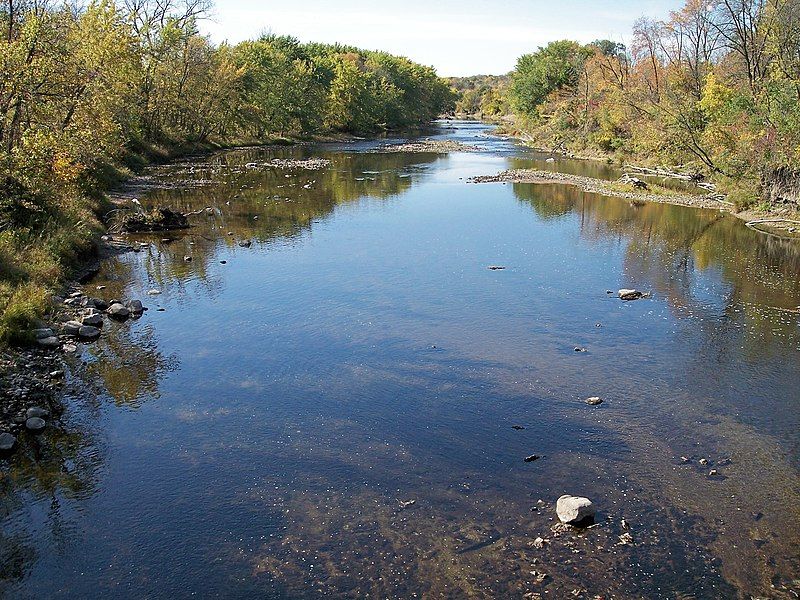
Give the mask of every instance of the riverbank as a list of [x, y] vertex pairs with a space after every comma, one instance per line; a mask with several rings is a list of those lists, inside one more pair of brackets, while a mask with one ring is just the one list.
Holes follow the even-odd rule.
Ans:
[[[31, 271], [35, 276], [33, 281], [6, 281], [1, 283], [16, 287], [6, 298], [0, 318], [3, 334], [0, 338], [0, 434], [6, 433], [15, 439], [4, 452], [12, 452], [30, 436], [37, 435], [26, 427], [27, 413], [31, 410], [44, 417], [48, 427], [66, 410], [63, 403], [64, 375], [70, 371], [69, 362], [80, 343], [93, 342], [102, 329], [105, 308], [96, 306], [94, 295], [104, 295], [83, 285], [98, 272], [103, 261], [119, 254], [139, 250], [138, 245], [110, 233], [121, 209], [135, 206], [130, 201], [136, 200], [153, 187], [163, 186], [165, 182], [143, 173], [147, 168], [169, 164], [188, 157], [201, 157], [231, 150], [337, 142], [348, 143], [366, 139], [351, 134], [326, 134], [300, 137], [278, 137], [259, 140], [245, 139], [157, 145], [141, 145], [130, 149], [119, 163], [104, 170], [98, 180], [93, 194], [73, 194], [72, 201], [83, 206], [85, 229], [70, 227], [68, 222], [51, 223], [52, 230], [40, 236], [14, 258], [36, 267], [36, 256], [46, 255], [50, 268]], [[300, 166], [306, 169], [319, 168], [308, 161], [286, 161], [286, 165], [275, 165], [273, 160], [269, 166]], [[88, 330], [89, 335], [80, 336], [74, 323], [83, 324], [85, 318], [97, 331]], [[196, 184], [184, 180], [172, 183], [174, 187], [189, 188]], [[424, 151], [450, 151], [455, 148], [426, 147]], [[49, 244], [50, 235], [59, 236], [59, 243]], [[392, 146], [387, 152], [400, 152]]]
[[470, 179], [470, 183], [506, 183], [559, 184], [575, 186], [586, 192], [625, 199], [635, 202], [649, 202], [666, 203], [696, 208], [713, 209], [727, 212], [749, 223], [761, 221], [759, 229], [773, 229], [789, 237], [800, 237], [800, 215], [788, 209], [762, 209], [752, 208], [742, 211], [737, 210], [734, 204], [726, 200], [723, 195], [714, 193], [700, 195], [677, 192], [657, 185], [641, 182], [648, 187], [640, 189], [630, 183], [608, 181], [584, 176], [548, 171], [522, 169], [505, 171], [496, 175], [480, 176]]

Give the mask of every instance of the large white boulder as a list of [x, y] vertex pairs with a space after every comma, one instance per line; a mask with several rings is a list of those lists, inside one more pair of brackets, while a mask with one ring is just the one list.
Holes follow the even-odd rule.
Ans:
[[593, 519], [596, 511], [592, 501], [587, 498], [568, 495], [563, 495], [558, 499], [556, 507], [557, 516], [562, 523], [569, 524], [574, 524], [579, 523]]

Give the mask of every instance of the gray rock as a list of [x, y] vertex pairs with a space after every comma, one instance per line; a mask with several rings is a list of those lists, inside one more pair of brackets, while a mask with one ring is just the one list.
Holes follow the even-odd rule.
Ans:
[[44, 419], [50, 417], [50, 412], [46, 409], [39, 407], [29, 407], [26, 412], [26, 419], [35, 418]]
[[2, 432], [4, 433], [0, 433], [0, 452], [9, 452], [13, 451], [16, 445], [17, 441], [15, 437], [11, 434], [7, 432]]
[[80, 329], [83, 323], [76, 321], [67, 321], [62, 327], [62, 334], [70, 336], [77, 336]]
[[144, 308], [140, 300], [132, 300], [127, 303], [127, 307], [131, 313], [136, 314], [140, 314], [144, 312]]
[[82, 325], [87, 326], [98, 328], [96, 327], [102, 327], [103, 323], [103, 317], [99, 314], [92, 314], [82, 318]]
[[98, 338], [102, 332], [98, 328], [93, 326], [83, 325], [79, 331], [79, 337], [84, 339], [88, 339], [92, 340]]
[[591, 405], [599, 405], [603, 403], [603, 400], [599, 397], [590, 397], [585, 400], [586, 404]]
[[30, 417], [25, 422], [25, 427], [30, 431], [34, 433], [39, 433], [43, 431], [46, 426], [46, 422], [42, 418], [38, 417]]
[[556, 507], [557, 516], [562, 523], [569, 524], [576, 524], [593, 520], [596, 511], [592, 501], [587, 498], [568, 495], [563, 495], [558, 499]]
[[95, 308], [100, 311], [103, 311], [107, 309], [109, 305], [105, 300], [98, 298], [92, 298], [88, 300], [87, 305]]
[[644, 294], [638, 290], [632, 289], [620, 289], [618, 293], [619, 298], [627, 301], [636, 300], [642, 298]]
[[127, 307], [120, 303], [115, 303], [108, 307], [106, 312], [110, 316], [114, 318], [123, 320], [126, 319], [130, 316], [130, 311]]
[[42, 347], [47, 348], [55, 348], [60, 346], [60, 342], [58, 338], [54, 336], [49, 336], [51, 337], [41, 338], [37, 339], [37, 344]]
[[41, 328], [33, 330], [33, 333], [36, 339], [43, 339], [54, 336], [53, 330], [49, 328]]

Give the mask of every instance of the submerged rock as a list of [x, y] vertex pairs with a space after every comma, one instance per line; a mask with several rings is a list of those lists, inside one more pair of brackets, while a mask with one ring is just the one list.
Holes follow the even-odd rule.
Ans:
[[563, 495], [558, 500], [556, 506], [557, 516], [562, 523], [573, 525], [593, 520], [596, 510], [591, 500], [587, 498], [568, 495]]
[[590, 397], [585, 400], [586, 404], [596, 406], [594, 405], [599, 405], [603, 403], [603, 400], [599, 397]]
[[15, 437], [11, 434], [7, 432], [2, 432], [4, 433], [0, 433], [0, 452], [10, 452], [14, 450], [16, 446], [17, 441]]
[[37, 417], [30, 417], [25, 422], [25, 428], [34, 433], [39, 433], [43, 431], [46, 427], [46, 423], [43, 418]]
[[86, 325], [82, 325], [78, 333], [80, 338], [88, 340], [92, 340], [96, 339], [100, 336], [101, 332], [99, 328], [92, 326]]
[[46, 409], [39, 407], [29, 407], [26, 412], [26, 419], [36, 418], [44, 419], [50, 417], [50, 411]]
[[539, 455], [533, 454], [528, 456], [523, 460], [527, 463], [530, 462], [534, 462], [542, 457]]

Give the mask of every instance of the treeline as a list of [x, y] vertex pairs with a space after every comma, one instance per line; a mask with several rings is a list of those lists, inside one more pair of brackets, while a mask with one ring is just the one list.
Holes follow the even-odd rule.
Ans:
[[639, 19], [634, 27], [631, 48], [604, 39], [587, 45], [561, 40], [519, 58], [505, 96], [521, 127], [538, 145], [580, 153], [613, 153], [622, 161], [634, 160], [662, 165], [680, 171], [713, 177], [740, 207], [757, 202], [787, 203], [797, 209], [800, 205], [800, 0], [688, 0], [682, 9], [671, 13], [666, 20]]
[[454, 108], [456, 115], [476, 116], [482, 118], [497, 118], [506, 115], [510, 112], [507, 90], [510, 79], [507, 75], [500, 76], [488, 75], [476, 75], [476, 76], [449, 78], [450, 85], [459, 95]]
[[0, 293], [0, 341], [10, 339], [46, 307], [47, 292], [62, 275], [69, 260], [88, 247], [100, 228], [96, 215], [101, 190], [124, 163], [139, 155], [210, 142], [264, 141], [279, 136], [297, 136], [333, 132], [369, 133], [424, 124], [452, 107], [455, 93], [432, 69], [397, 56], [340, 45], [302, 44], [290, 37], [267, 36], [233, 46], [212, 44], [198, 29], [210, 8], [206, 0], [97, 0], [81, 8], [52, 0], [0, 0]]

